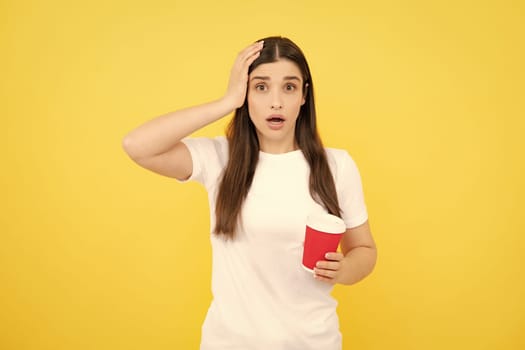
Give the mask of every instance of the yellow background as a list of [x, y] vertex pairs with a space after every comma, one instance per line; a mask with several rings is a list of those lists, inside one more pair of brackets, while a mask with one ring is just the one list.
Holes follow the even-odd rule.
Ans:
[[[195, 183], [183, 185], [138, 167], [123, 152], [120, 141], [129, 130], [160, 114], [220, 97], [225, 91], [231, 65], [238, 51], [255, 40], [268, 35], [287, 35], [303, 49], [309, 60], [315, 84], [319, 120], [325, 145], [348, 149], [361, 170], [372, 229], [380, 252], [375, 273], [357, 285], [335, 287], [345, 349], [525, 349], [524, 196], [524, 5], [519, 1], [108, 1], [40, 1], [2, 0], [0, 6], [1, 163], [2, 196], [0, 250], [0, 348], [4, 350], [47, 349], [197, 349], [201, 327], [210, 299], [210, 259], [208, 207], [205, 190]], [[227, 118], [197, 133], [210, 136], [222, 133]]]

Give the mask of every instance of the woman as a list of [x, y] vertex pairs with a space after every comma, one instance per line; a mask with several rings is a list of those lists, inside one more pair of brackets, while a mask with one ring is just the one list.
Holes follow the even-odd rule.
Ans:
[[[329, 295], [335, 283], [350, 285], [359, 281], [372, 272], [376, 259], [376, 247], [370, 231], [358, 167], [346, 151], [323, 147], [317, 131], [312, 77], [304, 55], [291, 40], [280, 37], [268, 37], [249, 46], [240, 52], [233, 66], [226, 94], [217, 100], [157, 117], [130, 132], [123, 141], [123, 148], [135, 162], [147, 169], [183, 182], [193, 180], [202, 183], [208, 191], [213, 259], [212, 276], [213, 299], [202, 328], [201, 349], [270, 349], [275, 350], [342, 349], [335, 300]], [[342, 217], [347, 228], [341, 240], [341, 252], [328, 253], [325, 260], [318, 262], [313, 275], [301, 268], [301, 263], [306, 216], [318, 210]], [[236, 111], [227, 129], [226, 137], [204, 138], [187, 138], [191, 133], [233, 112]]]

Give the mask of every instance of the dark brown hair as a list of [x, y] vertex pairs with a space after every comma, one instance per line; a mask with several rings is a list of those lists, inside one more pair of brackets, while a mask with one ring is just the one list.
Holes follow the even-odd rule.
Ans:
[[[334, 180], [328, 164], [326, 154], [317, 129], [314, 96], [314, 88], [308, 64], [304, 55], [298, 46], [288, 39], [281, 37], [268, 37], [264, 39], [264, 46], [259, 57], [251, 65], [248, 74], [261, 64], [275, 62], [281, 59], [286, 59], [295, 63], [302, 73], [303, 79], [302, 91], [305, 95], [305, 102], [301, 107], [295, 126], [295, 141], [298, 147], [302, 152], [310, 167], [309, 186], [310, 194], [315, 201], [324, 206], [329, 213], [337, 216], [341, 216]], [[234, 116], [227, 127], [226, 131], [229, 147], [229, 158], [220, 183], [216, 204], [216, 224], [214, 232], [227, 238], [234, 238], [242, 206], [250, 188], [255, 173], [259, 155], [259, 144], [255, 127], [249, 116], [247, 98], [244, 104], [236, 110]]]

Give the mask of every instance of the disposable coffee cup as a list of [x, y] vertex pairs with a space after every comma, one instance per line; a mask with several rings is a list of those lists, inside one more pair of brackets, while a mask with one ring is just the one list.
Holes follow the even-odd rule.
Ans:
[[325, 254], [329, 252], [336, 252], [341, 238], [346, 229], [346, 225], [342, 219], [336, 216], [326, 213], [318, 213], [307, 216], [302, 264], [303, 268], [312, 273], [317, 262], [321, 260], [325, 260]]

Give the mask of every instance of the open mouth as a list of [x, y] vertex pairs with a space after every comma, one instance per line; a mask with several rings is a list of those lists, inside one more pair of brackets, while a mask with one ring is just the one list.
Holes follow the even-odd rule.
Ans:
[[274, 124], [280, 124], [284, 122], [284, 118], [283, 118], [279, 116], [272, 116], [266, 119], [269, 123]]

